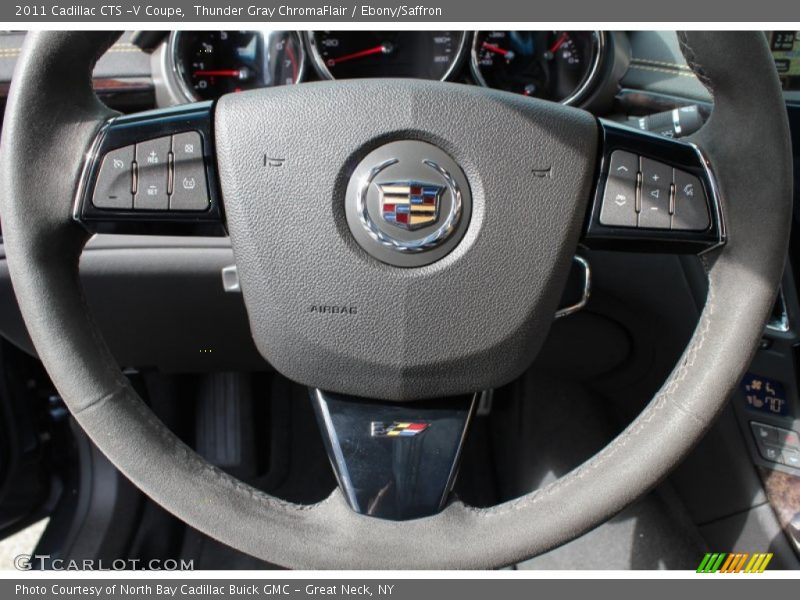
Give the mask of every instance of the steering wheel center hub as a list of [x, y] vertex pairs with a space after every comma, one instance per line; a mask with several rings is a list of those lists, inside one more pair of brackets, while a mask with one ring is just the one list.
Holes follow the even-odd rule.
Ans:
[[414, 267], [429, 264], [443, 257], [457, 245], [469, 224], [472, 207], [471, 191], [465, 175], [453, 159], [441, 149], [429, 143], [415, 140], [402, 140], [388, 143], [370, 152], [359, 164], [351, 176], [346, 193], [345, 209], [348, 225], [355, 239], [371, 256], [391, 265], [402, 267]]
[[[254, 340], [268, 362], [290, 379], [327, 392], [391, 400], [415, 400], [467, 394], [508, 383], [529, 365], [551, 325], [576, 248], [593, 185], [599, 128], [590, 114], [549, 102], [473, 90], [464, 85], [409, 80], [354, 80], [261, 90], [223, 96], [214, 107], [215, 148], [228, 229]], [[299, 122], [312, 135], [296, 135]], [[281, 158], [280, 166], [271, 166], [270, 157]]]

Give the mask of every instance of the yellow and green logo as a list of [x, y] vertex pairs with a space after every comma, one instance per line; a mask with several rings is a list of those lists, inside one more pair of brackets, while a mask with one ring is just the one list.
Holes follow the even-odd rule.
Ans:
[[763, 573], [773, 556], [773, 553], [706, 553], [697, 569], [696, 573]]

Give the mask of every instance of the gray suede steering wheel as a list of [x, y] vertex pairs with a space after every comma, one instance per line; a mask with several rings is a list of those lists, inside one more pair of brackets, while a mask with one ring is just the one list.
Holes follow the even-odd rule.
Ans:
[[[149, 497], [189, 525], [234, 548], [266, 561], [295, 568], [492, 568], [518, 562], [569, 541], [614, 515], [658, 483], [692, 448], [712, 424], [748, 366], [773, 303], [782, 274], [790, 230], [792, 194], [791, 150], [783, 96], [763, 33], [691, 32], [679, 35], [690, 66], [714, 96], [711, 120], [692, 139], [708, 159], [718, 182], [727, 243], [701, 256], [708, 278], [708, 297], [695, 333], [675, 369], [644, 411], [613, 441], [589, 461], [548, 486], [490, 509], [476, 509], [454, 500], [438, 515], [400, 523], [362, 516], [351, 511], [338, 490], [317, 505], [298, 506], [253, 489], [207, 463], [164, 426], [134, 391], [108, 350], [84, 303], [78, 276], [79, 257], [89, 234], [73, 218], [73, 207], [87, 154], [99, 129], [113, 114], [93, 95], [91, 74], [95, 63], [118, 35], [100, 32], [34, 32], [27, 36], [12, 83], [3, 124], [0, 173], [4, 245], [15, 293], [35, 349], [75, 419], [109, 460]], [[511, 274], [534, 289], [536, 305], [552, 315], [565, 277], [555, 274], [568, 265], [577, 245], [594, 173], [596, 123], [584, 111], [448, 84], [385, 83], [391, 93], [382, 94], [378, 83], [331, 82], [222, 98], [217, 107], [217, 139], [222, 188], [236, 261], [243, 273], [243, 289], [258, 347], [279, 370], [303, 384], [392, 400], [476, 389], [509, 380], [526, 366], [530, 360], [489, 361], [492, 351], [511, 356], [534, 354], [551, 318], [523, 316], [504, 312], [493, 331], [516, 318], [527, 320], [524, 330], [486, 343], [482, 371], [456, 355], [444, 357], [452, 377], [441, 377], [435, 369], [421, 368], [420, 382], [409, 375], [408, 365], [377, 364], [388, 376], [364, 378], [346, 361], [367, 365], [358, 348], [336, 357], [325, 339], [292, 338], [291, 321], [277, 334], [269, 320], [283, 318], [278, 310], [259, 310], [259, 298], [279, 293], [262, 289], [267, 253], [252, 228], [262, 224], [252, 204], [239, 203], [253, 184], [230, 152], [249, 119], [230, 116], [239, 108], [247, 108], [258, 122], [260, 106], [284, 97], [311, 114], [314, 96], [361, 103], [359, 92], [368, 90], [405, 129], [405, 135], [433, 140], [460, 161], [472, 185], [473, 216], [463, 241], [451, 255], [432, 265], [400, 271], [366, 259], [348, 239], [340, 222], [332, 230], [344, 252], [353, 252], [352, 276], [372, 270], [401, 287], [424, 275], [429, 286], [452, 269], [466, 269], [470, 255], [487, 256], [499, 199], [490, 194], [494, 173], [481, 171], [480, 157], [463, 154], [446, 129], [447, 97], [464, 110], [497, 106], [501, 114], [494, 124], [513, 145], [519, 132], [502, 129], [522, 115], [530, 121], [540, 144], [552, 144], [554, 160], [573, 161], [579, 177], [569, 194], [585, 197], [543, 218], [563, 233], [548, 256], [536, 235], [513, 251], [537, 253], [553, 265], [513, 265], [541, 271]], [[342, 142], [357, 145], [363, 123], [355, 115]], [[291, 127], [302, 139], [303, 123], [275, 123], [276, 131]], [[402, 363], [404, 345], [387, 346], [396, 364]], [[289, 160], [304, 159], [299, 146], [288, 145]], [[292, 226], [278, 214], [264, 227]], [[501, 283], [509, 273], [501, 269], [484, 276]], [[569, 155], [583, 144], [589, 147], [586, 158]], [[317, 149], [321, 165], [336, 149]], [[315, 364], [314, 355], [329, 350], [329, 361]], [[327, 173], [341, 186], [340, 165]], [[553, 167], [553, 177], [540, 185], [555, 185], [561, 172]], [[308, 352], [312, 358], [291, 360], [292, 352]], [[453, 344], [423, 347], [447, 353]], [[316, 250], [299, 244], [293, 256]], [[569, 133], [585, 135], [584, 140], [565, 140]], [[484, 342], [469, 337], [467, 346]]]

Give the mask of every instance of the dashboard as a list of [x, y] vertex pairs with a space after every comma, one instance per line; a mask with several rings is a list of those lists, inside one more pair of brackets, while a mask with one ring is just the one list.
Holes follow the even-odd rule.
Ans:
[[416, 78], [457, 81], [570, 104], [579, 104], [600, 84], [601, 67], [608, 56], [606, 34], [598, 31], [293, 31], [260, 30], [256, 31], [183, 31], [171, 33], [166, 45], [166, 85], [171, 87], [172, 96], [187, 101], [216, 99], [223, 94], [257, 88], [296, 84], [306, 81], [382, 77]]
[[792, 31], [776, 31], [767, 33], [776, 68], [784, 90], [789, 91], [795, 91], [800, 90], [800, 32]]

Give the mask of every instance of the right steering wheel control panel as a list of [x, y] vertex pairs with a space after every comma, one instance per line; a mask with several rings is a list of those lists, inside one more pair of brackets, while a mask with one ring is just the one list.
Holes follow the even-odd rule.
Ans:
[[600, 160], [598, 182], [593, 205], [587, 222], [584, 244], [594, 248], [642, 251], [699, 253], [721, 245], [725, 240], [724, 226], [716, 184], [711, 166], [698, 148], [691, 143], [637, 131], [600, 119], [603, 141], [603, 153]]
[[615, 150], [610, 157], [609, 174], [606, 180], [599, 223], [609, 226], [646, 228], [666, 230], [705, 231], [710, 225], [708, 201], [702, 183], [698, 177], [655, 160], [622, 150]]

